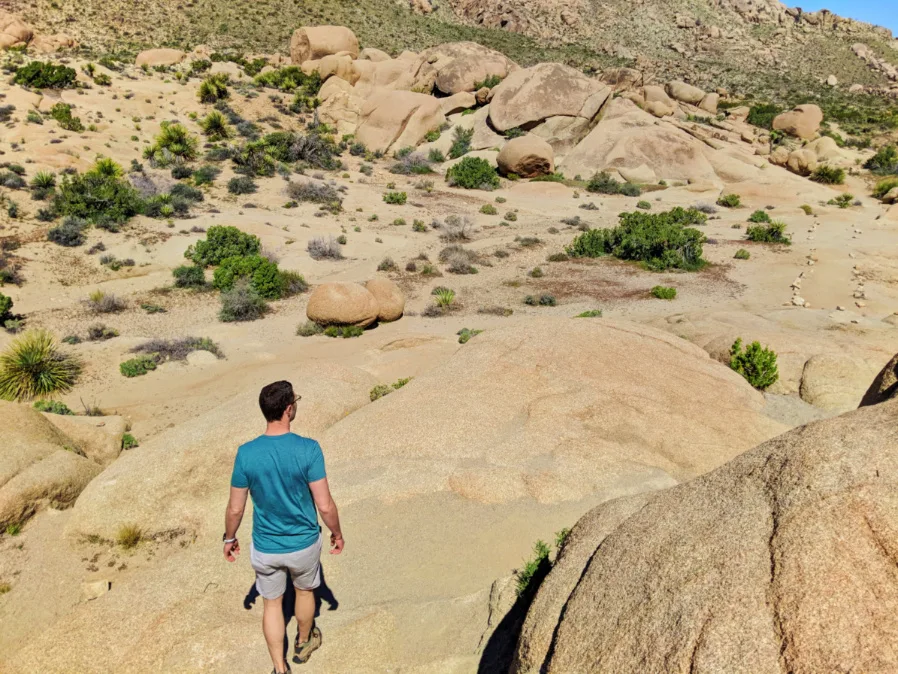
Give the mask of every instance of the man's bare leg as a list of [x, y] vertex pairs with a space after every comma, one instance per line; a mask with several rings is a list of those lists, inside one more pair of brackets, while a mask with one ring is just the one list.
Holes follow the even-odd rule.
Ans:
[[287, 672], [287, 665], [284, 655], [284, 641], [286, 631], [282, 607], [282, 597], [271, 600], [263, 598], [263, 631], [275, 671], [279, 673]]
[[298, 625], [298, 639], [301, 644], [308, 641], [314, 620], [315, 606], [315, 601], [314, 592], [309, 590], [301, 590], [296, 587], [295, 612]]

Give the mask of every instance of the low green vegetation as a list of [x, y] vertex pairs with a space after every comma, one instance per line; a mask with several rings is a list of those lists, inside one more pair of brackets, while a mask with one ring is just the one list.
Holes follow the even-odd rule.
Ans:
[[487, 215], [497, 215], [498, 211], [492, 204], [483, 204], [480, 209], [480, 213]]
[[144, 533], [142, 529], [135, 524], [125, 524], [120, 527], [116, 536], [116, 544], [127, 550], [135, 548], [144, 538]]
[[375, 386], [370, 392], [369, 396], [371, 401], [373, 402], [388, 395], [394, 391], [400, 389], [410, 382], [412, 378], [402, 378], [390, 385], [382, 384]]
[[760, 224], [746, 228], [746, 236], [749, 241], [765, 243], [773, 243], [787, 245], [791, 245], [791, 240], [789, 236], [785, 234], [786, 224], [779, 221], [773, 221], [767, 224]]
[[704, 223], [707, 216], [695, 209], [685, 209], [678, 207], [668, 212], [653, 214], [636, 212], [619, 214], [620, 224], [612, 229], [592, 229], [582, 233], [565, 250], [570, 257], [600, 257], [609, 254], [619, 259], [642, 262], [647, 268], [656, 271], [675, 269], [693, 271], [702, 268], [706, 263], [702, 256], [705, 237], [702, 232], [689, 226]]
[[466, 129], [460, 127], [456, 127], [453, 132], [453, 141], [449, 151], [449, 159], [455, 159], [461, 157], [470, 151], [474, 133], [474, 128]]
[[216, 225], [209, 227], [206, 233], [206, 239], [189, 246], [185, 253], [185, 257], [201, 267], [214, 266], [221, 264], [224, 259], [236, 257], [244, 257], [259, 254], [261, 247], [258, 237], [245, 233], [233, 226]]
[[31, 400], [37, 398], [44, 398], [71, 390], [82, 370], [79, 359], [62, 351], [50, 333], [44, 330], [32, 330], [17, 338], [0, 356], [0, 399], [12, 401]]
[[766, 389], [778, 380], [777, 356], [775, 352], [762, 346], [756, 341], [751, 343], [747, 348], [743, 348], [742, 338], [738, 338], [731, 347], [730, 356], [730, 367], [745, 378], [754, 388], [761, 390]]
[[632, 197], [636, 197], [640, 196], [642, 192], [639, 186], [629, 182], [621, 183], [616, 180], [607, 172], [598, 172], [591, 177], [586, 186], [586, 190], [592, 193], [597, 193], [611, 195], [620, 195]]
[[80, 218], [98, 227], [112, 231], [117, 231], [119, 226], [143, 210], [143, 202], [137, 191], [119, 174], [120, 166], [117, 171], [110, 170], [111, 165], [117, 166], [113, 161], [100, 161], [84, 174], [64, 175], [56, 191], [51, 207], [55, 216], [70, 216]]
[[127, 450], [135, 448], [139, 446], [139, 444], [135, 437], [130, 433], [124, 433], [122, 437], [122, 450]]
[[76, 87], [77, 72], [69, 67], [48, 62], [33, 61], [28, 64], [17, 69], [13, 78], [13, 83], [37, 89], [62, 89]]
[[882, 199], [890, 192], [894, 189], [898, 187], [898, 177], [888, 178], [877, 183], [872, 194], [875, 198]]
[[846, 173], [843, 168], [833, 167], [826, 165], [819, 165], [814, 171], [810, 177], [812, 181], [824, 184], [840, 185], [844, 183]]
[[500, 183], [496, 170], [484, 159], [473, 157], [464, 157], [461, 161], [451, 167], [447, 173], [447, 179], [450, 185], [467, 189], [493, 190], [499, 187]]
[[404, 205], [407, 201], [407, 192], [388, 191], [382, 197], [384, 202], [391, 205]]
[[[542, 582], [551, 570], [554, 562], [550, 558], [551, 551], [548, 544], [541, 540], [537, 540], [533, 549], [532, 556], [525, 563], [523, 567], [515, 571], [516, 593], [519, 599], [529, 603], [534, 597]], [[567, 527], [555, 533], [555, 561], [561, 552], [571, 532]]]
[[728, 208], [738, 208], [741, 204], [741, 197], [736, 194], [727, 194], [719, 197], [716, 203], [720, 206]]
[[751, 106], [746, 121], [755, 126], [769, 130], [772, 130], [773, 119], [778, 115], [783, 112], [782, 108], [774, 104], [768, 103], [759, 103]]
[[596, 310], [588, 310], [581, 313], [575, 316], [575, 318], [589, 318], [602, 317], [602, 310], [594, 309]]
[[333, 325], [325, 328], [322, 334], [325, 336], [333, 338], [353, 338], [362, 336], [364, 333], [364, 328], [357, 326], [339, 326]]
[[163, 121], [160, 126], [160, 132], [156, 137], [153, 144], [146, 147], [143, 152], [143, 157], [156, 167], [168, 167], [178, 162], [189, 162], [198, 158], [199, 144], [197, 137], [189, 132], [186, 127], [178, 123]]
[[157, 368], [157, 363], [155, 358], [151, 355], [144, 355], [130, 359], [121, 363], [119, 367], [122, 375], [128, 378], [132, 378], [145, 375]]
[[748, 218], [748, 222], [755, 223], [770, 223], [771, 219], [769, 213], [764, 210], [755, 210]]
[[750, 257], [750, 252], [744, 249], [739, 249], [734, 256], [735, 259], [744, 260], [748, 260]]
[[51, 108], [50, 113], [51, 118], [58, 122], [61, 128], [65, 130], [80, 133], [86, 130], [80, 118], [72, 115], [72, 106], [68, 104], [59, 102]]
[[174, 283], [175, 287], [182, 288], [202, 288], [206, 286], [205, 272], [202, 266], [196, 265], [182, 265], [173, 270]]
[[458, 340], [459, 344], [466, 344], [472, 338], [477, 335], [481, 334], [484, 330], [476, 329], [472, 329], [464, 328], [456, 333], [459, 338]]
[[650, 290], [652, 296], [658, 299], [666, 300], [670, 301], [676, 298], [677, 292], [676, 288], [657, 285]]
[[876, 154], [864, 163], [864, 167], [877, 175], [890, 175], [894, 174], [898, 175], [898, 146], [892, 145], [886, 145], [878, 150]]
[[537, 296], [529, 295], [524, 298], [524, 304], [531, 306], [556, 306], [557, 302], [556, 298], [551, 295], [545, 295]]
[[248, 279], [239, 279], [232, 288], [221, 293], [220, 298], [221, 305], [219, 313], [219, 320], [223, 322], [243, 322], [257, 320], [265, 316], [269, 308], [267, 303], [252, 286]]
[[38, 411], [48, 413], [66, 416], [73, 416], [74, 412], [64, 403], [60, 401], [50, 400], [40, 400], [33, 403], [33, 408]]
[[854, 196], [849, 193], [843, 193], [831, 199], [827, 202], [827, 205], [834, 205], [841, 209], [846, 209], [850, 207], [854, 201]]
[[220, 73], [211, 75], [203, 80], [198, 89], [197, 94], [200, 102], [208, 104], [215, 103], [221, 100], [226, 100], [230, 95], [228, 88], [229, 78], [227, 74]]

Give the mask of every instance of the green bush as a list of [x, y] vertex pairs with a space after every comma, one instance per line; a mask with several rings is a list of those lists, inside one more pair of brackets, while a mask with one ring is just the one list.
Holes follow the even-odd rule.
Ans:
[[734, 258], [741, 260], [746, 260], [750, 259], [750, 252], [744, 249], [740, 249], [735, 253]]
[[465, 157], [447, 171], [447, 179], [450, 185], [470, 189], [492, 190], [499, 187], [500, 183], [496, 170], [484, 159], [473, 157]]
[[449, 159], [455, 159], [461, 157], [470, 151], [474, 133], [474, 129], [464, 129], [460, 127], [456, 127], [453, 133], [453, 140], [449, 152]]
[[389, 191], [383, 195], [383, 201], [388, 204], [395, 205], [404, 205], [407, 201], [407, 193], [403, 192]]
[[842, 209], [846, 209], [851, 206], [854, 201], [854, 196], [849, 193], [843, 193], [834, 198], [830, 199], [827, 203], [827, 205], [835, 205]]
[[230, 95], [227, 86], [229, 82], [228, 74], [220, 73], [211, 75], [203, 80], [198, 89], [198, 97], [200, 102], [208, 104], [227, 99]]
[[480, 213], [488, 215], [496, 215], [498, 212], [494, 206], [490, 204], [484, 204], [480, 209]]
[[754, 388], [761, 390], [766, 389], [778, 380], [777, 356], [773, 351], [762, 347], [756, 340], [743, 350], [742, 339], [738, 338], [732, 346], [730, 354], [730, 367], [745, 378]]
[[138, 447], [139, 443], [133, 435], [129, 433], [124, 433], [122, 437], [122, 450], [129, 450]]
[[741, 204], [741, 197], [736, 194], [729, 194], [725, 195], [721, 195], [718, 199], [716, 203], [720, 206], [728, 208], [738, 208]]
[[324, 332], [324, 327], [310, 320], [298, 326], [296, 334], [303, 337], [309, 337], [319, 335]]
[[250, 255], [243, 257], [233, 257], [224, 259], [214, 273], [213, 278], [213, 286], [222, 291], [227, 291], [232, 289], [238, 280], [243, 279], [248, 280], [252, 288], [264, 299], [280, 299], [285, 293], [285, 281], [276, 263], [258, 255]]
[[403, 378], [390, 385], [381, 384], [376, 386], [371, 390], [369, 395], [371, 402], [373, 402], [395, 391], [400, 389], [410, 382], [412, 378]]
[[79, 359], [60, 351], [53, 337], [45, 330], [32, 330], [17, 338], [0, 357], [0, 399], [11, 401], [29, 400], [67, 392], [73, 387], [82, 368]]
[[71, 113], [72, 106], [64, 103], [57, 103], [51, 109], [50, 116], [59, 123], [60, 127], [66, 130], [78, 133], [83, 132], [85, 129], [79, 117], [73, 117]]
[[206, 233], [206, 238], [189, 247], [185, 253], [185, 257], [201, 267], [214, 266], [221, 264], [226, 258], [243, 257], [257, 255], [260, 251], [261, 245], [258, 237], [245, 233], [233, 226], [216, 225], [210, 227]]
[[757, 104], [751, 107], [746, 121], [755, 126], [766, 129], [771, 130], [772, 128], [773, 119], [782, 112], [781, 108], [773, 104], [767, 103]]
[[756, 210], [748, 217], [747, 221], [753, 223], [771, 223], [771, 218], [767, 211], [763, 210]]
[[637, 203], [636, 207], [642, 210], [651, 210], [652, 206], [650, 202], [643, 200], [642, 200]]
[[431, 148], [428, 154], [428, 160], [433, 163], [440, 163], [445, 162], [446, 158], [442, 151], [437, 148]]
[[47, 236], [48, 240], [61, 246], [68, 247], [76, 247], [82, 245], [85, 241], [85, 236], [84, 232], [88, 225], [86, 221], [81, 218], [70, 216], [65, 219], [62, 224], [49, 229]]
[[502, 82], [502, 77], [495, 74], [487, 76], [484, 80], [475, 83], [473, 91], [477, 91], [482, 88], [486, 88], [491, 89], [495, 87]]
[[557, 302], [555, 297], [551, 295], [543, 295], [538, 297], [529, 295], [524, 298], [524, 303], [530, 306], [556, 306]]
[[587, 318], [602, 317], [602, 310], [588, 310], [577, 315], [576, 318]]
[[1, 293], [0, 294], [0, 326], [7, 320], [12, 319], [12, 314], [13, 300], [9, 297]]
[[217, 167], [212, 165], [205, 165], [196, 169], [193, 173], [194, 184], [199, 186], [213, 183], [220, 174], [222, 170]]
[[577, 236], [565, 252], [572, 257], [598, 257], [609, 254], [620, 259], [643, 262], [648, 268], [657, 271], [671, 269], [696, 270], [707, 264], [702, 257], [702, 245], [706, 239], [701, 231], [687, 226], [706, 222], [706, 216], [695, 209], [685, 209], [678, 207], [670, 211], [656, 214], [634, 212], [620, 214], [620, 224], [614, 229], [591, 229]]
[[[86, 173], [72, 176], [65, 175], [56, 192], [53, 203], [53, 209], [57, 215], [79, 217], [101, 227], [110, 228], [110, 223], [121, 224], [142, 211], [143, 202], [138, 193], [128, 182], [120, 177], [103, 172], [103, 165], [98, 164]], [[118, 229], [112, 225], [113, 230]]]
[[165, 121], [161, 123], [161, 131], [156, 137], [153, 144], [145, 148], [143, 152], [144, 159], [149, 160], [154, 167], [167, 167], [177, 162], [196, 160], [198, 155], [199, 143], [197, 137], [192, 134], [182, 124]]
[[157, 363], [155, 358], [151, 355], [144, 355], [125, 361], [120, 364], [120, 371], [123, 376], [130, 378], [146, 375], [149, 372], [157, 368]]
[[305, 98], [314, 98], [319, 92], [322, 85], [322, 80], [320, 75], [316, 70], [307, 75], [297, 66], [286, 66], [255, 76], [255, 83], [259, 86], [276, 89], [287, 92], [297, 92], [298, 96]]
[[533, 556], [525, 563], [523, 567], [515, 572], [516, 593], [519, 598], [523, 599], [532, 598], [536, 593], [541, 583], [551, 570], [552, 565], [549, 559], [550, 549], [544, 541], [538, 540], [535, 544], [533, 550]]
[[898, 177], [893, 178], [888, 178], [879, 182], [874, 189], [873, 196], [879, 199], [883, 199], [890, 191], [898, 186]]
[[773, 221], [765, 225], [763, 224], [748, 227], [746, 230], [747, 239], [754, 242], [775, 243], [783, 244], [787, 245], [791, 244], [791, 239], [785, 234], [786, 224], [778, 221]]
[[210, 141], [215, 142], [229, 139], [233, 136], [233, 131], [229, 125], [224, 115], [216, 110], [212, 110], [207, 116], [200, 120], [199, 124], [204, 134]]
[[472, 338], [477, 335], [482, 333], [484, 330], [477, 329], [471, 330], [473, 329], [464, 328], [455, 334], [459, 337], [458, 344], [466, 344]]
[[345, 339], [359, 337], [364, 333], [364, 328], [357, 326], [332, 326], [325, 328], [322, 334], [328, 337], [335, 338], [343, 338]]
[[258, 189], [254, 180], [248, 176], [235, 176], [229, 180], [227, 186], [228, 192], [235, 195], [239, 195], [255, 193]]
[[586, 189], [590, 192], [612, 195], [622, 195], [626, 196], [637, 197], [641, 195], [641, 187], [632, 183], [621, 183], [612, 178], [609, 173], [602, 171], [594, 174], [587, 183]]
[[898, 148], [894, 145], [886, 145], [878, 150], [876, 154], [865, 162], [864, 167], [875, 174], [880, 175], [898, 174]]
[[33, 403], [33, 408], [38, 411], [42, 412], [68, 416], [73, 416], [74, 412], [65, 404], [63, 402], [57, 401], [40, 400]]
[[657, 285], [651, 289], [651, 295], [657, 299], [672, 300], [676, 298], [677, 294], [676, 288]]
[[255, 320], [263, 317], [268, 309], [267, 303], [246, 280], [239, 280], [233, 288], [221, 294], [221, 308], [219, 314], [219, 320], [223, 322], [238, 322]]
[[61, 65], [57, 65], [47, 62], [34, 61], [18, 69], [12, 83], [39, 89], [61, 89], [75, 87], [77, 74], [74, 69]]
[[845, 177], [845, 169], [833, 167], [826, 165], [819, 165], [809, 178], [813, 181], [823, 184], [833, 184], [840, 185], [844, 183]]

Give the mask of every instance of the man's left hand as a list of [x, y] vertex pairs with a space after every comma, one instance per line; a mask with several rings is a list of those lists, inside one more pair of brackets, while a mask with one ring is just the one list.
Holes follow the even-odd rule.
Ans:
[[229, 562], [235, 562], [237, 557], [240, 553], [239, 541], [235, 540], [235, 541], [229, 543], [225, 543], [224, 546], [223, 552], [225, 559]]

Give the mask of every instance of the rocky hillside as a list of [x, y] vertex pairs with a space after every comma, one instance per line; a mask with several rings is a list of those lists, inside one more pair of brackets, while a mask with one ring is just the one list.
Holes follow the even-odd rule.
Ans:
[[[418, 50], [444, 42], [469, 39], [502, 51], [524, 65], [553, 59], [578, 67], [599, 70], [612, 64], [634, 66], [660, 78], [682, 77], [700, 86], [721, 86], [789, 100], [807, 95], [833, 75], [846, 88], [855, 83], [885, 91], [896, 86], [898, 53], [889, 30], [842, 18], [825, 11], [810, 13], [788, 8], [776, 0], [640, 0], [636, 2], [584, 0], [563, 3], [556, 0], [450, 0], [438, 3], [434, 0], [365, 0], [355, 3], [336, 3], [319, 0], [297, 3], [292, 0], [268, 0], [263, 2], [204, 0], [183, 3], [172, 0], [142, 1], [140, 13], [129, 11], [126, 2], [99, 0], [59, 0], [22, 9], [21, 3], [3, 0], [0, 7], [15, 12], [45, 33], [67, 32], [94, 49], [117, 51], [162, 45], [192, 48], [201, 43], [232, 50], [273, 52], [282, 49], [295, 25], [335, 24], [352, 27], [364, 44], [396, 54], [405, 49]], [[864, 44], [864, 59], [851, 46]]]

